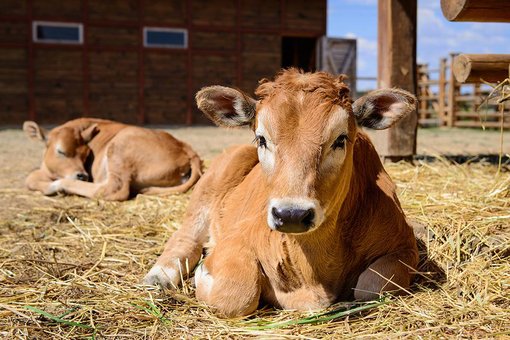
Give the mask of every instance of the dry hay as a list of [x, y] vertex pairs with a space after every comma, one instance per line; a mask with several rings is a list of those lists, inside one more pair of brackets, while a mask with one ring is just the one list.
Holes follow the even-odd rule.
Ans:
[[189, 281], [176, 292], [165, 292], [140, 285], [140, 280], [155, 260], [168, 236], [179, 227], [189, 195], [158, 198], [139, 196], [134, 200], [124, 203], [93, 201], [77, 197], [46, 197], [20, 189], [0, 190], [4, 201], [16, 202], [4, 215], [0, 225], [0, 336], [7, 338], [80, 338], [85, 337], [108, 338], [195, 338], [236, 337], [291, 338], [390, 337], [493, 337], [510, 333], [510, 266], [509, 262], [510, 226], [510, 177], [507, 171], [496, 175], [497, 167], [484, 164], [451, 165], [441, 161], [413, 166], [403, 163], [386, 166], [398, 184], [402, 203], [408, 215], [431, 229], [424, 250], [429, 259], [423, 263], [411, 296], [387, 299], [376, 307], [323, 323], [285, 326], [279, 322], [299, 320], [318, 313], [300, 313], [266, 308], [247, 318], [228, 320], [219, 319], [194, 298], [193, 287]]

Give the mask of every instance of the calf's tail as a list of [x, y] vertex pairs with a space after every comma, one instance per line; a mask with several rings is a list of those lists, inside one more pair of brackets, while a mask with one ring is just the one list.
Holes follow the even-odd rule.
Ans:
[[179, 185], [171, 187], [149, 187], [141, 189], [140, 192], [141, 194], [152, 195], [161, 195], [159, 196], [175, 194], [184, 193], [191, 189], [194, 184], [199, 180], [203, 173], [202, 170], [202, 162], [198, 155], [188, 146], [186, 145], [185, 151], [190, 158], [191, 175], [187, 181]]

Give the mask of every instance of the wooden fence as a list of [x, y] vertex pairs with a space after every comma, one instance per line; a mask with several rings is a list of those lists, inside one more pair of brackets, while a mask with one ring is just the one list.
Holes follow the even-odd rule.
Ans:
[[510, 129], [510, 111], [507, 103], [502, 117], [499, 107], [491, 101], [487, 104], [481, 105], [491, 90], [489, 86], [478, 83], [462, 84], [455, 79], [451, 66], [454, 54], [450, 54], [450, 58], [441, 58], [438, 69], [430, 69], [427, 64], [418, 65], [418, 96], [419, 102], [418, 106], [419, 122], [420, 126], [477, 127], [484, 126], [490, 128], [499, 128], [502, 124], [505, 129]]

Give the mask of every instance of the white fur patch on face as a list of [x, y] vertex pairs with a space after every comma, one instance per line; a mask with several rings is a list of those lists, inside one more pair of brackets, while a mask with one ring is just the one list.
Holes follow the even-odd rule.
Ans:
[[312, 221], [313, 226], [309, 230], [309, 231], [313, 230], [322, 224], [324, 220], [324, 212], [318, 200], [299, 197], [284, 197], [286, 198], [271, 199], [268, 205], [267, 220], [268, 225], [272, 230], [276, 230], [276, 223], [273, 216], [272, 211], [274, 207], [279, 210], [292, 209], [297, 209], [304, 210], [313, 209], [314, 213], [314, 217]]
[[274, 170], [275, 164], [275, 158], [274, 154], [275, 150], [275, 146], [272, 141], [268, 132], [263, 122], [266, 114], [262, 109], [257, 118], [257, 128], [255, 132], [256, 136], [261, 136], [265, 138], [266, 143], [267, 147], [257, 147], [258, 157], [262, 167], [265, 172], [270, 173]]
[[[333, 148], [333, 144], [338, 137], [342, 135], [348, 135], [349, 128], [348, 123], [348, 114], [341, 106], [337, 111], [332, 114], [324, 132], [324, 137], [323, 144], [325, 148], [324, 157], [321, 164], [321, 172], [326, 172], [333, 167], [342, 164], [345, 159], [345, 148]], [[345, 142], [346, 146], [350, 141], [346, 140]]]
[[157, 264], [152, 267], [152, 268], [144, 278], [144, 283], [150, 285], [159, 285], [165, 288], [176, 288], [181, 281], [181, 277], [175, 268], [164, 267]]
[[195, 274], [195, 285], [198, 289], [200, 288], [207, 297], [210, 293], [212, 289], [214, 283], [214, 279], [210, 273], [208, 271], [203, 262], [196, 267]]
[[65, 153], [64, 152], [61, 144], [59, 143], [57, 143], [55, 147], [55, 153], [59, 156], [65, 157]]

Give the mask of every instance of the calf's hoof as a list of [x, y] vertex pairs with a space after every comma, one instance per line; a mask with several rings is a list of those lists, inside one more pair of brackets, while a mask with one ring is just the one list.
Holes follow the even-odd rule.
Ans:
[[175, 289], [181, 281], [180, 273], [173, 268], [166, 267], [156, 264], [152, 268], [143, 279], [143, 283], [149, 285], [158, 285], [163, 288], [170, 289]]

